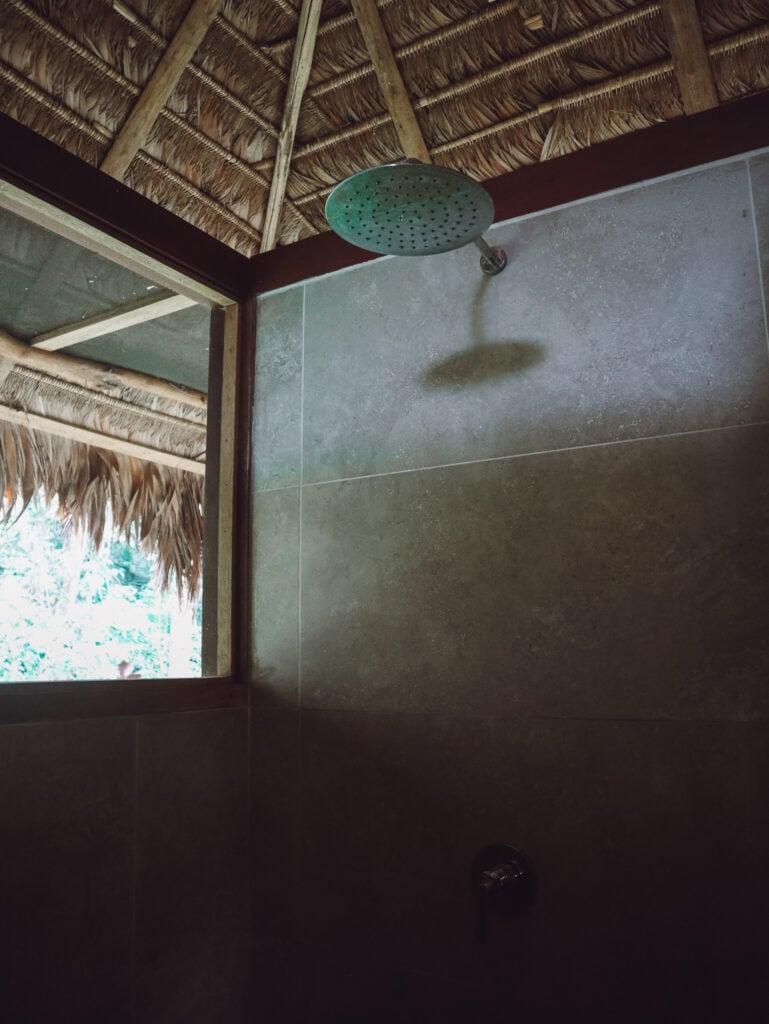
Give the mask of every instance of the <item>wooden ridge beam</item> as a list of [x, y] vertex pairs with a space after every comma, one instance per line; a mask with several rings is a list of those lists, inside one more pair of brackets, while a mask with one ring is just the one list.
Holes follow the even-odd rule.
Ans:
[[695, 0], [662, 0], [662, 15], [674, 69], [686, 115], [714, 108], [719, 102]]
[[424, 163], [431, 163], [431, 157], [399, 70], [380, 15], [374, 0], [350, 0], [374, 68], [385, 103], [390, 114], [405, 157], [418, 159]]
[[137, 458], [146, 461], [179, 469], [199, 475], [205, 475], [205, 463], [169, 452], [105, 434], [94, 430], [29, 412], [16, 410], [0, 403], [0, 420], [9, 423], [81, 443]]
[[166, 291], [134, 301], [57, 328], [34, 337], [30, 343], [33, 347], [49, 351], [55, 351], [159, 318], [196, 305], [195, 301], [185, 296]]
[[275, 248], [281, 212], [287, 184], [301, 103], [310, 75], [322, 4], [322, 0], [303, 0], [288, 85], [271, 186], [267, 205], [260, 249], [262, 253]]
[[218, 13], [224, 0], [194, 0], [175, 35], [159, 62], [100, 166], [100, 170], [121, 181], [139, 149], [143, 146], [153, 125], [184, 71]]

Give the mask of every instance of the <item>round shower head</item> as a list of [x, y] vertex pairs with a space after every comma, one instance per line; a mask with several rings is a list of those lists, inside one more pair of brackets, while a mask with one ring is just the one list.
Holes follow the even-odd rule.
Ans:
[[344, 239], [364, 249], [382, 254], [419, 256], [445, 252], [478, 240], [494, 219], [493, 200], [481, 185], [458, 171], [415, 161], [406, 161], [367, 169], [355, 174], [335, 187], [327, 199], [325, 213], [330, 227]]

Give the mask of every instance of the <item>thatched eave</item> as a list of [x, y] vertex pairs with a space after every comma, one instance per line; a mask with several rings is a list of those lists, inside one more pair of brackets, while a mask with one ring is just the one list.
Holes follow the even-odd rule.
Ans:
[[41, 493], [49, 503], [57, 500], [59, 514], [79, 530], [87, 532], [97, 545], [103, 540], [108, 514], [116, 529], [158, 556], [163, 588], [174, 582], [180, 592], [194, 597], [200, 583], [203, 530], [203, 488], [206, 436], [206, 396], [135, 372], [117, 369], [75, 357], [34, 349], [0, 331], [0, 490], [3, 495], [2, 517], [6, 522], [19, 514]]

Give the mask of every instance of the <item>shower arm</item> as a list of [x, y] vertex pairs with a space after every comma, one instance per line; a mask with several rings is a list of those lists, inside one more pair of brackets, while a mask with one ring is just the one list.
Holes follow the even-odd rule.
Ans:
[[472, 241], [475, 244], [482, 254], [480, 262], [481, 268], [484, 273], [488, 275], [493, 275], [498, 273], [506, 267], [507, 263], [507, 256], [504, 250], [500, 247], [491, 247], [485, 240], [482, 235]]

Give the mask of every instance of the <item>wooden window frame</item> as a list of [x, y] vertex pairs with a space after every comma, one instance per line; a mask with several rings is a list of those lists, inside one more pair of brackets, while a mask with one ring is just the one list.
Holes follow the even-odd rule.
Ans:
[[[0, 204], [153, 278], [173, 290], [224, 309], [221, 315], [223, 370], [222, 428], [219, 432], [221, 480], [217, 480], [219, 568], [215, 600], [207, 614], [216, 616], [219, 674], [197, 679], [0, 684], [0, 723], [243, 706], [248, 704], [249, 655], [251, 626], [250, 580], [251, 564], [251, 413], [254, 393], [255, 303], [258, 294], [378, 258], [327, 233], [247, 259], [4, 115], [0, 114]], [[674, 120], [484, 182], [494, 200], [498, 222], [769, 147], [769, 92]]]
[[0, 723], [9, 723], [246, 706], [248, 702], [248, 646], [235, 638], [248, 636], [250, 617], [250, 416], [253, 398], [255, 327], [255, 301], [247, 286], [247, 259], [4, 115], [0, 115], [0, 206], [73, 241], [212, 309], [212, 342], [221, 370], [213, 387], [208, 445], [217, 450], [206, 490], [206, 513], [216, 545], [216, 573], [207, 578], [204, 564], [204, 620], [213, 626], [212, 652], [205, 677], [184, 679], [114, 680], [0, 683]]

